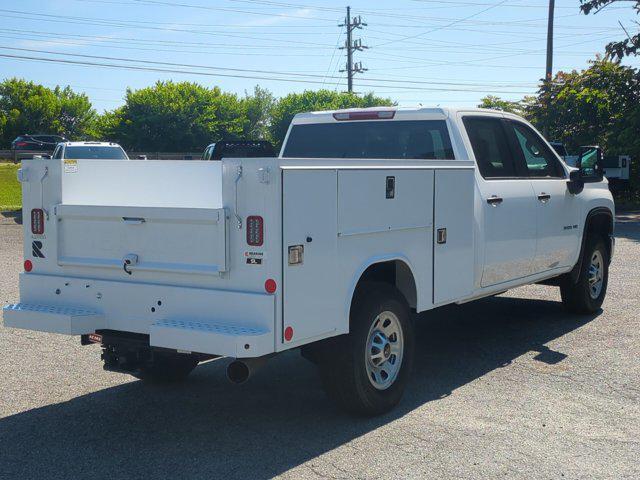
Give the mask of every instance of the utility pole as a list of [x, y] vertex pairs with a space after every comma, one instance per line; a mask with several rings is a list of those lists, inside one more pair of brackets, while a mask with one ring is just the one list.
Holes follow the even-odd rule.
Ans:
[[546, 67], [545, 76], [545, 84], [547, 96], [546, 101], [546, 119], [544, 129], [544, 134], [547, 138], [549, 134], [550, 115], [551, 85], [553, 77], [553, 38], [554, 18], [555, 0], [549, 0], [548, 26], [547, 37]]
[[338, 25], [342, 27], [346, 27], [346, 33], [347, 33], [345, 45], [339, 49], [347, 51], [347, 58], [346, 69], [339, 71], [342, 72], [347, 72], [348, 93], [353, 93], [353, 76], [357, 73], [362, 73], [368, 69], [363, 67], [361, 62], [354, 63], [353, 54], [356, 51], [362, 51], [368, 47], [362, 45], [361, 39], [353, 40], [353, 31], [356, 29], [362, 29], [363, 26], [367, 26], [367, 24], [363, 22], [360, 16], [352, 18], [349, 5], [347, 8], [347, 15], [344, 24]]

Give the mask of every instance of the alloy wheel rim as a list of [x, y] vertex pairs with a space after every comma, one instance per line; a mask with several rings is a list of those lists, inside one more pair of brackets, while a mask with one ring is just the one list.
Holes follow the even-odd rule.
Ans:
[[600, 295], [602, 291], [604, 281], [604, 264], [603, 257], [600, 251], [596, 250], [592, 255], [588, 271], [588, 275], [589, 293], [592, 299], [597, 299]]
[[393, 385], [399, 373], [403, 359], [404, 341], [401, 325], [397, 316], [392, 311], [384, 311], [377, 316], [372, 323], [368, 334], [365, 355], [365, 361], [368, 378], [373, 387], [379, 390], [384, 390]]

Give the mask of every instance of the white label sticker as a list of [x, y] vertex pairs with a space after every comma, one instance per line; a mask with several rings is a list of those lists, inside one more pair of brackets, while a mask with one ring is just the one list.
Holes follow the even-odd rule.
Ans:
[[65, 159], [64, 162], [64, 173], [77, 173], [78, 169], [78, 167], [77, 160], [73, 159]]

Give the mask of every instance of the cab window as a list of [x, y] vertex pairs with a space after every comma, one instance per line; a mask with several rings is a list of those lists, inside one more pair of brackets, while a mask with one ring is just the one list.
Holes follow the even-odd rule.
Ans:
[[471, 143], [478, 168], [481, 175], [486, 179], [505, 178], [512, 178], [516, 177], [516, 172], [513, 157], [510, 149], [507, 135], [504, 128], [502, 118], [483, 116], [475, 117], [464, 117], [463, 122]]
[[55, 150], [52, 157], [54, 159], [61, 159], [62, 157], [63, 147], [60, 145], [58, 145]]
[[515, 138], [518, 152], [521, 156], [526, 168], [529, 177], [549, 178], [548, 177], [562, 178], [564, 173], [554, 154], [538, 134], [525, 124], [515, 121], [509, 121], [510, 128], [512, 128]]
[[406, 120], [377, 121], [357, 121], [308, 124], [299, 124], [292, 127], [283, 154], [284, 158], [340, 158], [363, 159], [432, 159], [451, 160], [455, 158], [445, 120]]

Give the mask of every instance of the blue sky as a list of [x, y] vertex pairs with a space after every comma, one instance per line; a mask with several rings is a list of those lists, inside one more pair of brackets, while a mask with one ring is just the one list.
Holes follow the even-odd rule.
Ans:
[[[402, 105], [476, 105], [487, 93], [514, 100], [535, 92], [538, 79], [544, 76], [546, 40], [547, 4], [544, 0], [402, 0], [391, 1], [281, 0], [83, 0], [17, 1], [0, 0], [0, 54], [31, 58], [0, 58], [0, 78], [19, 76], [50, 86], [61, 84], [86, 92], [99, 111], [122, 105], [126, 87], [141, 88], [162, 79], [189, 80], [241, 94], [259, 84], [279, 96], [295, 91], [322, 88], [345, 90], [344, 51], [336, 49], [345, 42], [344, 29], [338, 26], [343, 20], [347, 3], [368, 25], [354, 35], [370, 48], [355, 55], [368, 71], [355, 77], [355, 91], [372, 91], [395, 100]], [[589, 17], [579, 13], [579, 0], [556, 0], [556, 20], [554, 70], [582, 69], [597, 53], [602, 53], [607, 42], [624, 37], [619, 21], [631, 32], [637, 31], [636, 17], [629, 3], [622, 2]], [[640, 66], [640, 59], [625, 60], [626, 65]], [[79, 65], [60, 61], [90, 63], [95, 65]]]

